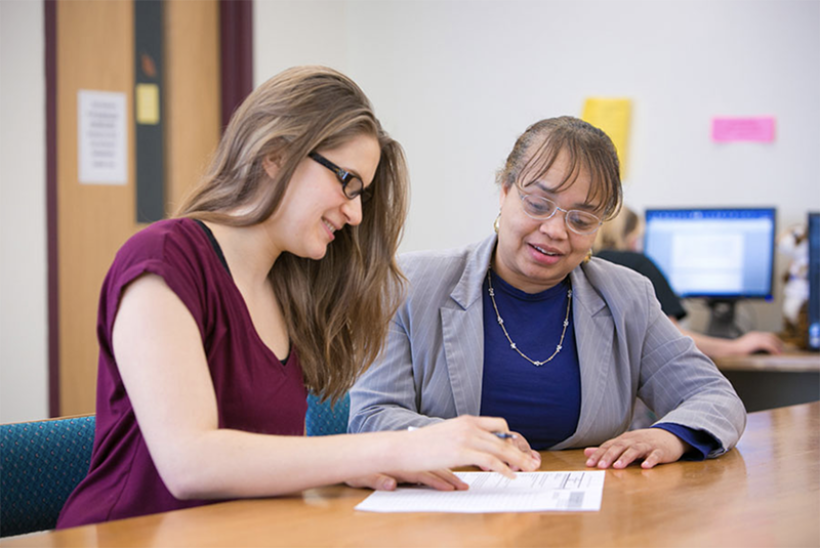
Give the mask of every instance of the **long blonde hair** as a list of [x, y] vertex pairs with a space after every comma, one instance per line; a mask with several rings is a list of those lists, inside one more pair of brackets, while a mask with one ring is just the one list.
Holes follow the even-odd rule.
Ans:
[[[290, 68], [256, 88], [233, 115], [203, 180], [177, 211], [177, 215], [234, 226], [248, 226], [263, 222], [282, 205], [282, 199], [297, 165], [314, 150], [339, 146], [356, 136], [365, 135], [376, 137], [382, 152], [372, 185], [372, 197], [362, 208], [362, 223], [338, 231], [324, 258], [316, 261], [285, 253], [278, 258], [269, 275], [285, 317], [291, 340], [298, 352], [306, 386], [315, 393], [336, 400], [344, 394], [358, 377], [377, 357], [402, 293], [404, 279], [394, 259], [407, 213], [408, 175], [403, 149], [382, 128], [365, 94], [351, 79], [328, 67], [309, 66]], [[274, 156], [280, 169], [272, 180], [264, 170], [263, 159]]]
[[641, 221], [637, 214], [627, 207], [624, 206], [618, 215], [603, 224], [597, 233], [595, 242], [592, 249], [596, 252], [602, 250], [635, 251], [630, 244], [630, 237], [634, 235], [641, 227]]

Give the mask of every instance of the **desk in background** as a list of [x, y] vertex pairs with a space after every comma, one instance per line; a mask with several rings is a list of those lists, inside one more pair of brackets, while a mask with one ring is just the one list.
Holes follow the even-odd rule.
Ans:
[[[370, 491], [337, 486], [309, 490], [291, 497], [235, 501], [89, 526], [7, 539], [1, 545], [11, 547], [143, 546], [267, 546], [482, 547], [505, 546], [636, 546], [807, 547], [820, 545], [820, 402], [751, 414], [738, 448], [719, 458], [703, 462], [679, 462], [644, 471], [637, 466], [607, 471], [601, 512], [563, 513], [441, 514], [428, 513], [380, 514], [358, 512], [353, 509]], [[582, 450], [542, 452], [542, 471], [585, 470]]]
[[715, 363], [724, 375], [730, 380], [746, 406], [747, 412], [751, 412], [816, 401], [820, 400], [820, 353], [791, 351], [780, 355], [760, 355], [742, 356], [714, 359]]

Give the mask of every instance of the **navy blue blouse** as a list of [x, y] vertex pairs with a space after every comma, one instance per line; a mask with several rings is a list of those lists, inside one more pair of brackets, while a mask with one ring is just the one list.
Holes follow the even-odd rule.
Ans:
[[[498, 322], [489, 291], [488, 281], [485, 277], [483, 292], [484, 308], [484, 360], [481, 407], [481, 415], [505, 417], [511, 430], [521, 433], [536, 450], [547, 449], [572, 435], [576, 430], [580, 414], [581, 395], [580, 372], [571, 312], [561, 351], [550, 361], [540, 366], [535, 366], [517, 353], [511, 346]], [[511, 286], [493, 272], [493, 285], [496, 303], [510, 337], [519, 349], [534, 361], [545, 361], [555, 350], [559, 342], [569, 302], [568, 292], [570, 288], [568, 280], [540, 293], [530, 294]]]
[[[481, 415], [505, 417], [511, 430], [521, 433], [535, 450], [545, 450], [570, 437], [577, 429], [581, 404], [580, 369], [570, 305], [569, 322], [561, 349], [550, 362], [537, 366], [518, 354], [511, 346], [499, 324], [489, 292], [489, 283], [485, 276], [483, 287], [484, 351]], [[492, 279], [496, 304], [508, 334], [519, 350], [534, 361], [544, 361], [552, 355], [559, 343], [569, 303], [570, 278], [543, 292], [530, 294], [513, 287], [493, 272]], [[702, 459], [719, 446], [717, 440], [707, 433], [691, 429], [675, 423], [661, 423], [654, 426], [672, 432], [695, 449], [684, 456], [688, 459]]]

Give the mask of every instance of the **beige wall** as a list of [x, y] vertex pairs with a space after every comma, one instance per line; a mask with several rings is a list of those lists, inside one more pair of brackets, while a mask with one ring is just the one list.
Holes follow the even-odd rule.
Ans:
[[[820, 135], [820, 2], [803, 0], [618, 2], [562, 1], [539, 2], [403, 1], [281, 1], [255, 3], [255, 78], [257, 83], [288, 66], [306, 63], [330, 64], [350, 74], [367, 91], [387, 129], [406, 146], [413, 180], [412, 209], [402, 250], [454, 246], [487, 235], [498, 206], [492, 178], [516, 136], [532, 121], [545, 116], [580, 113], [583, 98], [592, 94], [629, 96], [635, 101], [627, 199], [634, 208], [680, 205], [776, 205], [781, 227], [800, 220], [807, 209], [819, 210]], [[0, 422], [44, 418], [47, 410], [44, 88], [42, 2], [34, 0], [0, 0], [0, 265]], [[772, 114], [778, 119], [777, 141], [770, 145], [715, 146], [707, 139], [709, 118], [719, 115]], [[777, 329], [780, 316], [776, 303], [750, 306], [743, 312], [758, 328]]]
[[[412, 178], [412, 203], [402, 250], [453, 247], [488, 236], [499, 205], [493, 178], [516, 138], [532, 121], [562, 114], [580, 115], [585, 97], [594, 96], [629, 97], [633, 102], [632, 130], [625, 187], [626, 203], [639, 212], [649, 207], [776, 206], [780, 228], [805, 220], [806, 211], [820, 208], [820, 2], [797, 0], [724, 1], [653, 0], [491, 1], [458, 0], [369, 2], [351, 1], [260, 1], [255, 6], [255, 75], [257, 83], [288, 66], [304, 63], [331, 64], [353, 77], [369, 95], [385, 127], [406, 147]], [[777, 119], [776, 141], [769, 144], [743, 143], [717, 145], [710, 140], [711, 117], [772, 115]], [[744, 303], [739, 309], [741, 325], [774, 331], [781, 327], [780, 303]], [[702, 302], [687, 302], [697, 328], [704, 323]]]
[[46, 418], [48, 413], [47, 334], [45, 179], [45, 129], [44, 24], [43, 3], [38, 1], [0, 0], [0, 423]]

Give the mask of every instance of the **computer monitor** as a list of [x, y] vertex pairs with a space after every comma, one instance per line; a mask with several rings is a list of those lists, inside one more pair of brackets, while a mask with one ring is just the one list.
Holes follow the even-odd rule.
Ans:
[[812, 212], [808, 215], [809, 275], [808, 335], [808, 347], [813, 350], [820, 350], [820, 212]]
[[712, 312], [708, 331], [711, 335], [733, 338], [742, 334], [734, 322], [734, 304], [740, 299], [772, 299], [774, 265], [774, 248], [776, 225], [776, 209], [770, 208], [716, 208], [648, 209], [646, 215], [644, 250], [667, 277], [674, 291], [682, 298], [707, 298]]

